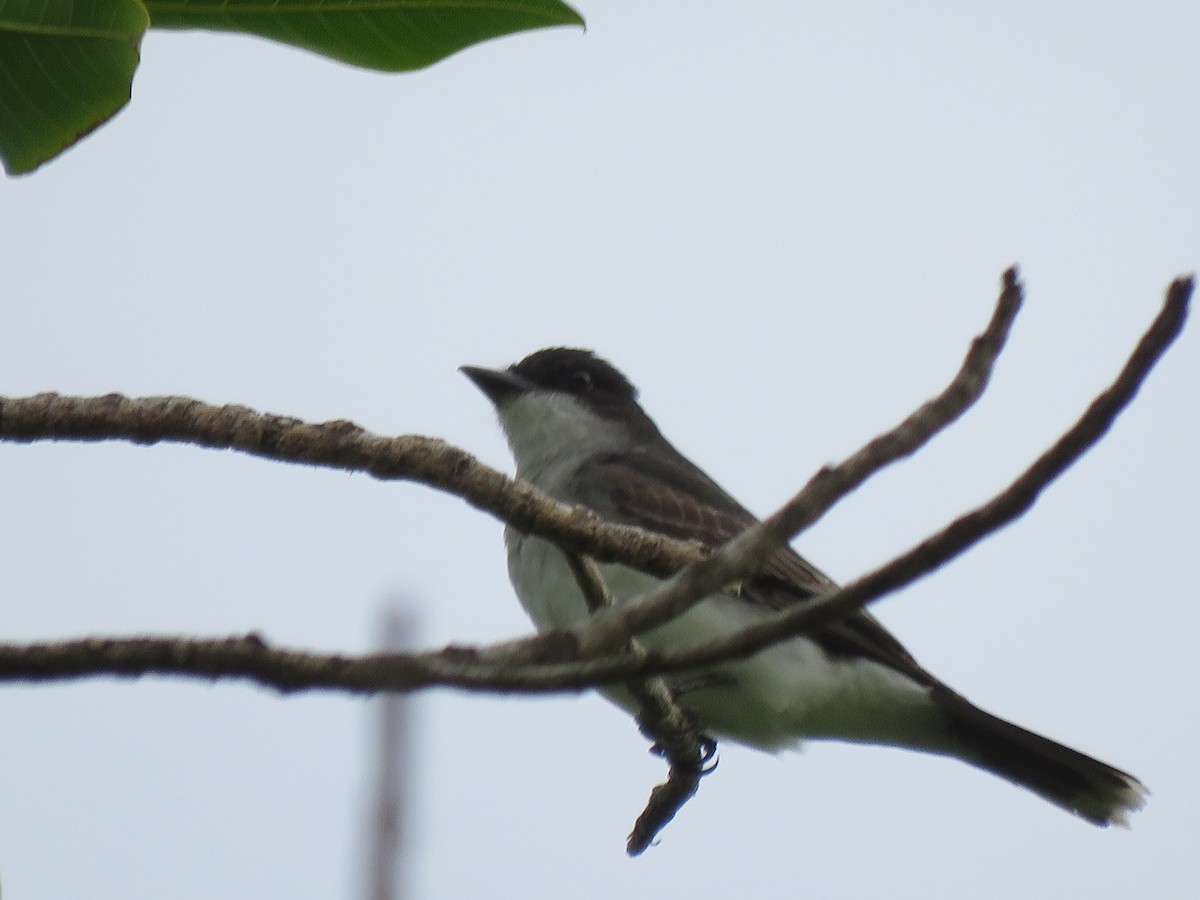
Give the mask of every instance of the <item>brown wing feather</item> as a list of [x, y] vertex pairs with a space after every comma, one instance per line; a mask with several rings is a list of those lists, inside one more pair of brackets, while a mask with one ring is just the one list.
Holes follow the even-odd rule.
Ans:
[[744, 531], [754, 520], [749, 515], [741, 517], [700, 502], [693, 496], [626, 466], [607, 463], [604, 467], [605, 481], [610, 484], [609, 497], [624, 519], [653, 531], [686, 540], [698, 540], [708, 546], [719, 546]]
[[[608, 502], [596, 511], [605, 517], [679, 539], [699, 541], [710, 547], [720, 546], [758, 521], [734, 500], [700, 470], [688, 464], [688, 470], [671, 469], [669, 481], [652, 471], [655, 461], [639, 457], [593, 461], [578, 476], [588, 482], [584, 496], [606, 497]], [[864, 657], [896, 670], [923, 684], [936, 684], [936, 680], [920, 666], [899, 641], [868, 613], [860, 612], [822, 628], [810, 636], [831, 653], [852, 657]], [[836, 588], [836, 583], [789, 547], [777, 551], [765, 564], [761, 574], [744, 585], [745, 599], [780, 611]], [[687, 489], [673, 487], [682, 477]]]

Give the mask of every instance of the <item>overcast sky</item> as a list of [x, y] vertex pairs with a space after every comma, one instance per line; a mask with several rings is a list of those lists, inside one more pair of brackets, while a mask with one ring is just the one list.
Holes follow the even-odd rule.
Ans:
[[[768, 513], [824, 463], [841, 458], [941, 388], [990, 314], [1003, 268], [1020, 262], [1029, 297], [989, 394], [924, 454], [875, 478], [796, 543], [840, 580], [877, 565], [1007, 483], [1074, 418], [1114, 374], [1157, 309], [1167, 282], [1200, 262], [1200, 8], [1194, 3], [759, 3], [730, 6], [613, 0], [582, 6], [589, 25], [493, 41], [415, 75], [375, 75], [251, 38], [150, 32], [129, 107], [83, 143], [30, 177], [0, 183], [0, 393], [181, 394], [317, 420], [346, 417], [378, 432], [437, 434], [511, 471], [490, 406], [455, 367], [504, 364], [551, 343], [597, 348], [641, 386], [645, 406], [675, 443], [754, 510]], [[925, 665], [982, 706], [1135, 773], [1154, 793], [1130, 831], [1094, 829], [1011, 785], [955, 762], [894, 750], [828, 744], [774, 757], [725, 744], [719, 769], [643, 858], [626, 859], [623, 839], [663, 769], [628, 718], [593, 695], [528, 701], [434, 691], [419, 696], [410, 880], [413, 897], [877, 896], [935, 898], [1197, 896], [1197, 609], [1199, 339], [1193, 324], [1110, 435], [1015, 525], [875, 610]], [[285, 645], [356, 652], [371, 648], [382, 601], [403, 595], [419, 617], [422, 646], [497, 640], [529, 631], [505, 576], [499, 523], [428, 489], [185, 447], [0, 445], [0, 552], [4, 641], [132, 633], [262, 634]], [[150, 679], [0, 687], [0, 879], [7, 898], [351, 897], [360, 888], [372, 706], [331, 694], [282, 698], [250, 686]]]

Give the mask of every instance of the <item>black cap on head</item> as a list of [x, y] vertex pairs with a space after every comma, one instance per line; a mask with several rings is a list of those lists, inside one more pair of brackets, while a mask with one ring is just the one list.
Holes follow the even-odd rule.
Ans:
[[637, 391], [624, 375], [608, 362], [588, 350], [557, 347], [539, 350], [508, 368], [509, 373], [541, 389], [563, 392], [581, 397], [590, 397], [599, 404], [607, 404], [637, 401]]

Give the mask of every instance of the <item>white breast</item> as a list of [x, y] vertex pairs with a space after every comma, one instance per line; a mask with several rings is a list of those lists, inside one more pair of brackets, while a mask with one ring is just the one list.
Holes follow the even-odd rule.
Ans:
[[[703, 727], [715, 735], [765, 749], [795, 746], [804, 737], [823, 737], [916, 747], [936, 751], [944, 749], [936, 710], [925, 688], [902, 675], [875, 663], [831, 657], [812, 640], [801, 637], [776, 645], [748, 659], [715, 667], [714, 673], [731, 679], [734, 683], [702, 688], [683, 697], [682, 702], [699, 714]], [[563, 555], [548, 542], [506, 530], [510, 579], [520, 600], [539, 630], [567, 628], [587, 618], [586, 606]], [[701, 602], [684, 616], [640, 637], [644, 645], [653, 649], [676, 648], [711, 641], [761, 619], [767, 613], [736, 597], [718, 594]], [[617, 603], [626, 603], [658, 585], [657, 579], [621, 566], [606, 565], [601, 568]], [[605, 690], [607, 697], [630, 709], [629, 699], [620, 690]], [[695, 680], [697, 672], [673, 680]]]

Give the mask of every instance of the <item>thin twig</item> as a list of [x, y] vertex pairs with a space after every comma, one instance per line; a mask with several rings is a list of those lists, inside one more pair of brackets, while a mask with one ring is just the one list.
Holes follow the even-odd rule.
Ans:
[[614, 600], [601, 571], [592, 558], [574, 552], [564, 551], [565, 558], [583, 597], [589, 614], [593, 615], [601, 610], [614, 605]]
[[660, 748], [669, 762], [668, 779], [653, 788], [647, 804], [627, 838], [626, 852], [631, 856], [638, 856], [651, 846], [661, 831], [669, 824], [684, 805], [696, 794], [701, 778], [712, 769], [705, 769], [705, 758], [697, 738], [694, 720], [676, 718], [679, 708], [659, 678], [648, 683], [662, 685], [662, 694], [655, 688], [651, 688], [637, 699], [644, 709], [652, 709], [658, 718], [652, 732], [656, 737], [656, 746]]
[[803, 606], [795, 607], [727, 638], [693, 650], [664, 653], [659, 664], [650, 667], [655, 671], [671, 671], [747, 656], [790, 636], [809, 632], [850, 613], [927, 575], [992, 533], [1009, 524], [1031, 508], [1044, 490], [1101, 439], [1125, 407], [1133, 400], [1152, 368], [1180, 333], [1186, 320], [1194, 284], [1191, 277], [1176, 279], [1168, 289], [1162, 309], [1112, 384], [1097, 397], [1072, 427], [1002, 492], [883, 566], [847, 585]]
[[940, 395], [926, 403], [892, 430], [874, 439], [839, 465], [822, 469], [801, 491], [773, 515], [732, 540], [704, 560], [684, 568], [660, 588], [637, 603], [593, 616], [578, 635], [585, 654], [596, 645], [606, 645], [625, 637], [635, 635], [678, 616], [702, 598], [753, 573], [775, 552], [845, 496], [882, 468], [913, 453], [960, 416], [982, 395], [1024, 297], [1015, 267], [1004, 272], [1002, 292], [986, 330], [974, 340], [957, 375]]
[[[695, 716], [680, 706], [663, 677], [629, 678], [624, 686], [638, 706], [638, 725], [669, 764], [668, 779], [653, 789], [646, 807], [639, 816], [627, 840], [627, 852], [633, 857], [646, 850], [687, 801], [696, 793], [701, 778], [708, 770], [704, 766], [709, 755], [702, 747]], [[614, 605], [614, 601], [602, 573], [591, 558], [568, 552], [566, 558], [591, 614]], [[625, 648], [628, 652], [645, 653], [636, 640], [629, 640]]]

